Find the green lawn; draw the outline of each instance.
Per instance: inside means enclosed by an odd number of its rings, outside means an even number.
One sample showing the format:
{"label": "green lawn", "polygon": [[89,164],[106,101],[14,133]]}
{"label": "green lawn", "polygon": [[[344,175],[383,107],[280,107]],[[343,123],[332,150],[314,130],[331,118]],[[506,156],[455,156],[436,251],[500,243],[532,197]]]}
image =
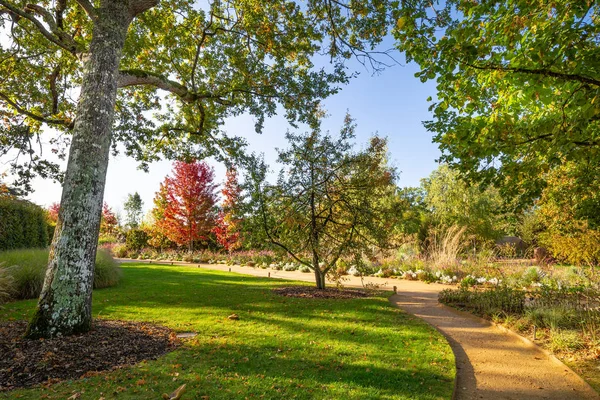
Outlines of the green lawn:
{"label": "green lawn", "polygon": [[[396,399],[450,399],[455,373],[454,360],[450,347],[439,333],[424,323],[391,306],[385,292],[375,297],[349,300],[327,300],[284,298],[270,292],[273,287],[290,285],[290,282],[184,267],[127,264],[123,266],[124,274],[120,286],[94,291],[94,316],[98,318],[149,321],[165,325],[177,331],[198,331],[198,337],[187,341],[178,350],[156,360],[89,378],[57,384],[51,387],[0,393],[0,398],[49,398],[64,399],[76,392],[82,392],[81,398],[158,399],[163,392],[170,392],[183,383],[188,383],[188,392],[183,399]],[[20,301],[0,307],[0,319],[27,319],[36,301]],[[226,319],[232,312],[240,315],[238,322]]]}

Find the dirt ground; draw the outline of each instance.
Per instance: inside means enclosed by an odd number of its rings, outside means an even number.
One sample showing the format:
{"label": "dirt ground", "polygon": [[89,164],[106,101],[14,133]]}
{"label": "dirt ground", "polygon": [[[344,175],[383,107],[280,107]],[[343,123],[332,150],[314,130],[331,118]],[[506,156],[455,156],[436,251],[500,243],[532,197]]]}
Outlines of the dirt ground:
{"label": "dirt ground", "polygon": [[22,387],[28,387],[40,384],[51,384],[67,379],[75,379],[99,372],[135,364],[143,360],[154,359],[175,348],[177,344],[176,334],[167,328],[146,323],[125,321],[111,321],[95,320],[91,331],[87,333],[51,339],[32,340],[22,338],[28,324],[24,321],[1,322],[0,327],[0,392]]}

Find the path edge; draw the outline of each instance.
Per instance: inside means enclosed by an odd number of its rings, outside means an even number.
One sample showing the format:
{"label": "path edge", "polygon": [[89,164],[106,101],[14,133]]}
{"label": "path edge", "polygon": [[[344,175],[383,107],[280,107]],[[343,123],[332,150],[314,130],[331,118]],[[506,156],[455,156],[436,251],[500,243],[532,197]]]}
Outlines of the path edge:
{"label": "path edge", "polygon": [[395,297],[399,297],[399,294],[395,293],[388,298],[388,300],[392,305],[392,306],[400,310],[405,313],[409,314],[417,318],[436,330],[446,341],[448,345],[451,349],[453,354],[455,367],[455,375],[453,385],[453,389],[452,393],[451,400],[456,400],[457,396],[458,388],[458,367],[456,354],[452,346],[451,346],[447,335],[436,326],[421,318],[415,315],[410,313],[402,308],[393,298]]}
{"label": "path edge", "polygon": [[458,309],[448,305],[438,302],[438,304],[451,310],[456,313],[468,316],[468,317],[477,319],[488,325],[496,327],[502,332],[510,336],[517,338],[529,347],[535,348],[548,357],[550,361],[567,370],[578,378],[581,382],[585,386],[600,399],[600,393],[589,384],[586,380],[582,378],[580,374],[575,371],[563,362],[550,351],[542,347],[533,341],[510,329],[502,325],[486,319],[467,311]]}
{"label": "path edge", "polygon": [[564,368],[579,378],[579,380],[593,392],[597,394],[597,395],[600,400],[600,393],[585,380],[580,374],[575,371],[569,366],[562,361],[554,354],[550,351],[540,346],[536,343],[528,338],[523,336],[516,332],[502,325],[489,321],[493,325],[497,327],[500,330],[509,335],[516,337],[529,346],[538,348],[541,352],[545,354],[551,361],[560,366]]}

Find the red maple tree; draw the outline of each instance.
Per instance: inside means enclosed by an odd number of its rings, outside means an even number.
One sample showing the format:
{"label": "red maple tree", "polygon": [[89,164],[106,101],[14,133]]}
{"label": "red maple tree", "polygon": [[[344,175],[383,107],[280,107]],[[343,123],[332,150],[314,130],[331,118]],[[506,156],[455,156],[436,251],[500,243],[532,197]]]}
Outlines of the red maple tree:
{"label": "red maple tree", "polygon": [[116,215],[108,205],[105,201],[103,204],[100,232],[101,235],[112,235],[116,233],[118,222]]}
{"label": "red maple tree", "polygon": [[195,242],[207,240],[215,222],[216,186],[213,182],[214,178],[214,170],[204,162],[175,162],[172,173],[173,177],[166,176],[163,186],[166,191],[167,203],[163,213],[163,219],[156,221],[163,233],[172,241],[180,246],[187,245],[189,251],[193,250]]}
{"label": "red maple tree", "polygon": [[47,211],[48,221],[53,224],[55,225],[57,223],[58,219],[58,215],[60,208],[60,203],[56,202],[53,202],[49,207]]}
{"label": "red maple tree", "polygon": [[241,220],[238,215],[238,209],[241,190],[237,177],[237,172],[233,167],[227,171],[225,184],[222,193],[223,197],[222,206],[217,218],[217,222],[213,231],[219,244],[227,251],[231,252],[241,246],[241,241],[239,227]]}

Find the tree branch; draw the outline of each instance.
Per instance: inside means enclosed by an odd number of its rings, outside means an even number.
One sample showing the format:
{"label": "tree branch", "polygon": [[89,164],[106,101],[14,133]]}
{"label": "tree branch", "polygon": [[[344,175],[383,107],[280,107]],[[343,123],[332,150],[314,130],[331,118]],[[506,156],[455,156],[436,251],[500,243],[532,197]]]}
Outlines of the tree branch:
{"label": "tree branch", "polygon": [[160,0],[130,0],[129,5],[129,12],[132,19],[138,15],[158,5]]}
{"label": "tree branch", "polygon": [[576,81],[596,86],[600,86],[600,80],[576,74],[571,74],[538,68],[539,69],[534,69],[511,67],[506,67],[495,65],[484,65],[484,66],[466,63],[469,67],[480,70],[492,70],[508,72],[512,72],[545,76],[557,78],[570,81]]}
{"label": "tree branch", "polygon": [[161,75],[139,70],[124,70],[119,71],[118,84],[118,88],[133,86],[153,86],[175,94],[184,100],[189,101],[195,100],[195,96],[190,93],[186,87]]}
{"label": "tree branch", "polygon": [[[10,14],[21,17],[33,23],[38,31],[51,42],[73,54],[84,52],[80,45],[71,38],[66,32],[59,30],[53,17],[47,10],[40,6],[35,4],[27,4],[24,10],[16,7],[5,0],[0,0],[0,5],[6,8]],[[29,10],[39,13],[51,29],[49,32],[46,28]]]}
{"label": "tree branch", "polygon": [[48,118],[44,116],[33,113],[23,108],[16,103],[12,101],[9,97],[2,93],[0,93],[0,98],[13,108],[20,114],[24,115],[34,120],[41,122],[50,124],[54,124],[66,126],[70,129],[74,128],[73,127],[73,121],[66,119],[58,119]]}
{"label": "tree branch", "polygon": [[92,19],[95,23],[98,17],[97,14],[97,10],[93,5],[92,3],[87,0],[75,0],[84,10],[88,16]]}

